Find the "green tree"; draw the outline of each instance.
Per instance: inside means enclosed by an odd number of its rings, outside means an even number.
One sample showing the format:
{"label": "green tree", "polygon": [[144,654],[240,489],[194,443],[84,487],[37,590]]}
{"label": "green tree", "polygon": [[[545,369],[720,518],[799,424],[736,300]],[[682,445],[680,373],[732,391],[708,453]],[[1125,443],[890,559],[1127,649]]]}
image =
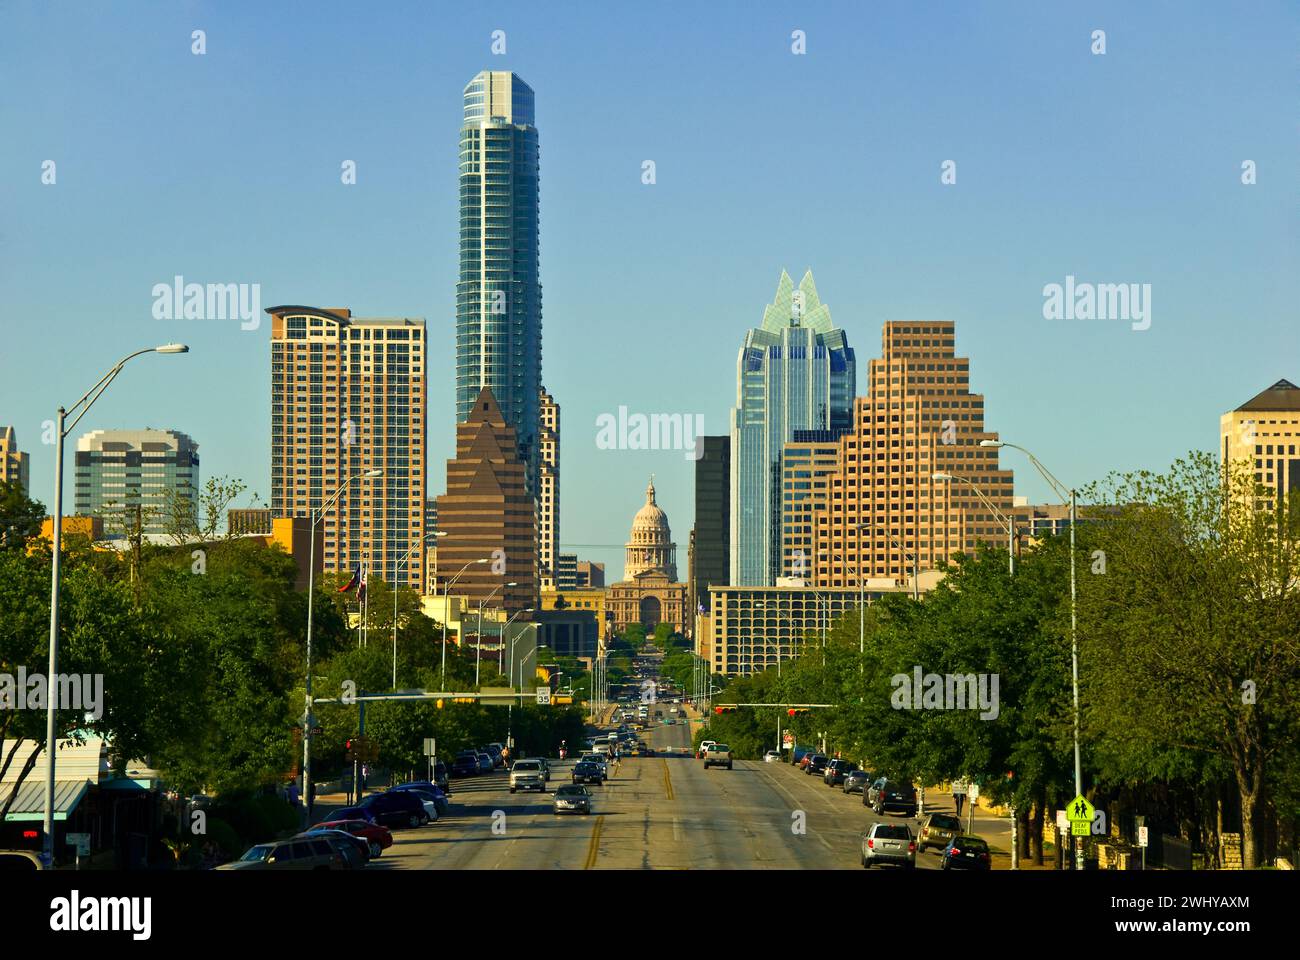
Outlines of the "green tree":
{"label": "green tree", "polygon": [[43,504],[28,497],[20,485],[0,480],[0,550],[23,550],[29,541],[39,535],[46,512]]}

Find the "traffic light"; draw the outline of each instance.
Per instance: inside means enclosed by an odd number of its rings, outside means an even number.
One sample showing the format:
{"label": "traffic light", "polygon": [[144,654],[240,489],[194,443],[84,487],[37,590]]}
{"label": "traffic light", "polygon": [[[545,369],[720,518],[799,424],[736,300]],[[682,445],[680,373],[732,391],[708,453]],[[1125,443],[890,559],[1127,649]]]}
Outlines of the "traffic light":
{"label": "traffic light", "polygon": [[715,713],[720,715],[726,713],[735,712],[738,708],[734,706],[715,706]]}
{"label": "traffic light", "polygon": [[789,708],[787,712],[789,717],[795,717],[799,715],[806,714],[810,712],[808,708]]}
{"label": "traffic light", "polygon": [[352,739],[345,740],[345,750],[351,751],[353,747],[353,743]]}
{"label": "traffic light", "polygon": [[436,708],[440,710],[444,708],[444,700],[440,698],[436,700]]}

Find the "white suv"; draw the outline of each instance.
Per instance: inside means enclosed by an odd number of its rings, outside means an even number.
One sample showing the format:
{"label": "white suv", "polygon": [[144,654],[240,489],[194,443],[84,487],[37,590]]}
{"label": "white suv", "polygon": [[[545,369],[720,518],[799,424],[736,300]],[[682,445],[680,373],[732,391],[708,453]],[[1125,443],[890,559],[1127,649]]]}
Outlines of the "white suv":
{"label": "white suv", "polygon": [[511,794],[521,789],[536,789],[542,792],[546,792],[546,772],[539,760],[530,759],[516,761],[511,770],[509,783]]}

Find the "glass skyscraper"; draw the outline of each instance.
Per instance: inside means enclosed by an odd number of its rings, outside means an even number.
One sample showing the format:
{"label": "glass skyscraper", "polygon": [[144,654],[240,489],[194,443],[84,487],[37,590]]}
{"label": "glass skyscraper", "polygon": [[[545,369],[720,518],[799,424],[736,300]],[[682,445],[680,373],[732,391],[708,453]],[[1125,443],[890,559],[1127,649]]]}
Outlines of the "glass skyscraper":
{"label": "glass skyscraper", "polygon": [[512,72],[482,71],[464,89],[464,116],[460,137],[459,172],[460,196],[460,267],[457,288],[456,363],[457,421],[466,422],[483,387],[489,387],[508,423],[514,428],[531,494],[538,495],[539,398],[541,393],[541,288],[539,280],[539,150],[532,89]]}
{"label": "glass skyscraper", "polygon": [[854,354],[841,330],[832,326],[829,307],[820,302],[810,270],[795,289],[789,274],[783,270],[773,302],[765,310],[761,326],[748,331],[737,361],[737,403],[731,414],[730,549],[730,584],[738,586],[771,586],[780,574],[780,458],[783,444],[793,439],[796,430],[825,430],[844,433],[851,425],[856,382]]}

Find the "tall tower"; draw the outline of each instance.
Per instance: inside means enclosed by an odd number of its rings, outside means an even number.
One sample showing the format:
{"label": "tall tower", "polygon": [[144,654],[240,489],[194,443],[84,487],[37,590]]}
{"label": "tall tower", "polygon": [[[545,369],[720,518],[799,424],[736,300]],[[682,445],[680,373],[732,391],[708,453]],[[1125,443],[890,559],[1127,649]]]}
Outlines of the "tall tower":
{"label": "tall tower", "polygon": [[737,362],[737,403],[731,414],[730,545],[730,581],[731,585],[771,586],[780,572],[780,449],[799,430],[845,431],[850,427],[855,386],[855,358],[842,330],[833,327],[829,307],[819,300],[811,272],[806,272],[797,289],[783,269],[773,303],[766,307],[761,326],[748,331]]}
{"label": "tall tower", "polygon": [[[426,461],[426,329],[423,319],[353,317],[349,309],[278,306],[265,311],[272,317],[272,517],[307,517],[348,484],[321,519],[322,570],[352,570],[362,563],[385,582],[419,589],[424,565]],[[377,479],[363,476],[375,468],[383,471]]]}
{"label": "tall tower", "polygon": [[[197,443],[179,431],[147,428],[142,430],[96,430],[79,437],[75,457],[75,514],[103,517],[106,534],[111,538],[123,537],[132,524],[138,507],[142,534],[163,534],[172,532],[175,508],[195,509],[200,487],[200,462]],[[172,502],[172,496],[189,502],[188,507]]]}
{"label": "tall tower", "polygon": [[538,496],[539,454],[539,399],[541,392],[541,287],[539,279],[539,153],[533,90],[512,72],[482,71],[464,88],[464,114],[460,137],[459,172],[460,202],[460,267],[457,288],[456,361],[457,422],[468,420],[482,388],[490,389],[509,425],[514,428],[531,495]]}
{"label": "tall tower", "polygon": [[557,588],[560,508],[560,406],[543,389],[540,396],[540,453],[538,502],[538,562],[540,583],[543,590],[552,590]]}
{"label": "tall tower", "polygon": [[0,480],[19,486],[25,495],[29,494],[29,455],[18,448],[15,431],[12,426],[0,427]]}

